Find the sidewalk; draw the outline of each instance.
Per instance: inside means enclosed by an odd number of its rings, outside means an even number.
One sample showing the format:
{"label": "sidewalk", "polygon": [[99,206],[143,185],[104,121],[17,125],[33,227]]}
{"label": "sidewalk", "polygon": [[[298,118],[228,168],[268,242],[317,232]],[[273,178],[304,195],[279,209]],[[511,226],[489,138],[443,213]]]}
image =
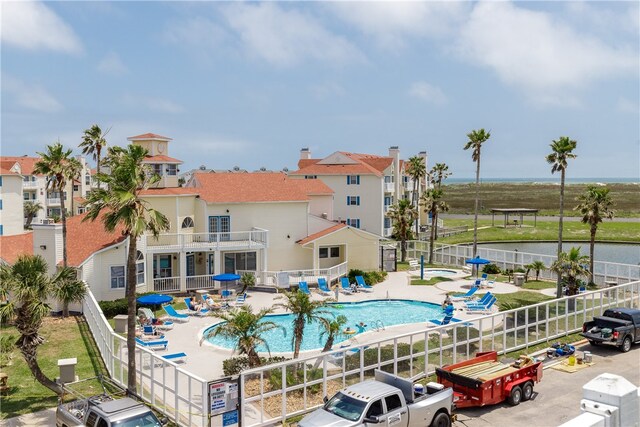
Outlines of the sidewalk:
{"label": "sidewalk", "polygon": [[27,426],[31,427],[46,426],[56,426],[56,421],[55,419],[56,411],[55,407],[29,414],[22,415],[17,417],[2,420],[1,424],[6,427],[18,427]]}

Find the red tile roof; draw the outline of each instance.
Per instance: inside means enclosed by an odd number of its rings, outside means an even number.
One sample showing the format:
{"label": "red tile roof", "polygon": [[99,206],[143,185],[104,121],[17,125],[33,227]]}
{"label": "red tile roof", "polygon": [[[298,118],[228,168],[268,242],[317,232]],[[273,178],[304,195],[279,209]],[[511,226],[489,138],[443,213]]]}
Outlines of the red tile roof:
{"label": "red tile roof", "polygon": [[28,254],[33,254],[33,232],[28,232],[23,234],[8,236],[0,236],[0,259],[9,264],[13,264],[17,259],[19,255]]}
{"label": "red tile roof", "polygon": [[364,154],[343,152],[339,153],[356,162],[352,164],[325,164],[319,163],[324,159],[303,159],[299,160],[298,165],[299,169],[291,173],[293,175],[347,175],[351,174],[358,175],[369,175],[382,176],[386,168],[392,164],[394,158],[388,157]]}
{"label": "red tile roof", "polygon": [[8,161],[0,160],[0,174],[5,175],[17,175],[17,173],[10,169],[16,164],[12,161]]}
{"label": "red tile roof", "polygon": [[270,202],[285,201],[308,201],[308,190],[295,179],[290,179],[283,173],[268,173],[264,172],[254,173],[227,173],[194,173],[193,178],[195,185],[192,189],[197,190],[203,200],[214,203]]}
{"label": "red tile roof", "polygon": [[347,227],[347,225],[343,223],[339,223],[326,229],[308,236],[305,238],[298,241],[297,243],[304,246],[304,245],[313,241],[319,238],[323,237],[339,230]]}
{"label": "red tile roof", "polygon": [[40,157],[16,156],[0,156],[0,163],[11,162],[11,168],[16,162],[20,164],[21,172],[22,175],[33,175],[34,166],[36,162],[40,160]]}
{"label": "red tile roof", "polygon": [[194,188],[178,187],[167,187],[165,188],[154,188],[141,191],[140,194],[142,196],[161,196],[184,195],[199,195],[198,191]]}
{"label": "red tile roof", "polygon": [[73,199],[73,200],[81,205],[83,205],[88,201],[84,198],[79,196],[75,196]]}
{"label": "red tile roof", "polygon": [[131,141],[136,140],[151,140],[153,139],[164,140],[168,141],[172,140],[171,138],[152,133],[147,133],[139,135],[126,138]]}
{"label": "red tile roof", "polygon": [[330,195],[334,194],[334,191],[320,179],[293,179],[300,187],[308,195]]}
{"label": "red tile roof", "polygon": [[164,155],[156,155],[154,156],[146,156],[144,162],[145,163],[176,163],[181,164],[184,162],[183,161]]}
{"label": "red tile roof", "polygon": [[68,265],[77,267],[95,252],[123,241],[126,238],[122,235],[123,227],[119,226],[113,233],[106,232],[101,216],[94,221],[89,220],[82,222],[87,214],[82,214],[71,217],[67,219],[67,247]]}

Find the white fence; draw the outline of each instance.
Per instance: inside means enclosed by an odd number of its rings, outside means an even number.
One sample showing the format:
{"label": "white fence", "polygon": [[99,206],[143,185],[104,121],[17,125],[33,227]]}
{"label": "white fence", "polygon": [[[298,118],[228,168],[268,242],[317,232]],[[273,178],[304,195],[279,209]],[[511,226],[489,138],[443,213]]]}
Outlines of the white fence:
{"label": "white fence", "polygon": [[380,369],[403,377],[415,379],[434,374],[436,367],[465,360],[474,356],[476,352],[493,350],[501,354],[528,348],[532,345],[554,341],[580,330],[583,322],[595,315],[601,315],[607,307],[640,307],[640,281],[596,291],[475,318],[465,322],[430,328],[381,340],[365,345],[325,353],[319,356],[301,358],[243,372],[240,376],[241,426],[265,426],[278,423],[322,405],[322,398],[348,385],[373,377],[373,369]]}
{"label": "white fence", "polygon": [[[146,401],[179,425],[184,426],[204,427],[209,425],[207,401],[207,381],[178,367],[175,363],[163,359],[161,354],[156,354],[149,350],[136,347],[136,372],[138,393]],[[112,379],[121,386],[126,388],[128,367],[126,339],[114,332],[98,305],[90,290],[83,303],[83,312],[106,367]]]}
{"label": "white fence", "polygon": [[332,267],[320,269],[314,269],[283,271],[267,271],[258,273],[258,284],[264,286],[278,286],[278,275],[286,275],[288,285],[296,285],[301,281],[305,281],[311,283],[317,283],[318,278],[324,277],[329,283],[334,280],[347,275],[348,271],[348,263],[345,262]]}

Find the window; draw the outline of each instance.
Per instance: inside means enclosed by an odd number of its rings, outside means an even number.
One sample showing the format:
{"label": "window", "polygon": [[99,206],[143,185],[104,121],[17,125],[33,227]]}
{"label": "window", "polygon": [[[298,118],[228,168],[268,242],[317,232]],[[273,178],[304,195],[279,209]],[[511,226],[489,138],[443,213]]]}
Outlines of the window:
{"label": "window", "polygon": [[167,167],[167,174],[171,176],[176,176],[177,174],[177,165],[175,164],[168,164]]}
{"label": "window", "polygon": [[27,192],[23,193],[23,199],[28,201],[30,198],[29,193],[25,193]]}
{"label": "window", "polygon": [[391,219],[387,217],[385,217],[384,220],[384,228],[391,228]]}
{"label": "window", "polygon": [[384,206],[390,206],[392,203],[392,197],[388,196],[385,196],[384,199]]}
{"label": "window", "polygon": [[1,198],[0,200],[0,210],[2,210],[2,202],[3,202]]}
{"label": "window", "polygon": [[144,284],[144,257],[141,251],[137,251],[136,260],[136,283],[137,285]]}
{"label": "window", "polygon": [[387,409],[387,413],[397,409],[402,407],[402,403],[400,398],[398,394],[394,394],[389,396],[385,397],[385,401]]}
{"label": "window", "polygon": [[347,185],[359,185],[360,183],[360,176],[358,175],[350,175],[348,176],[347,177]]}
{"label": "window", "polygon": [[118,289],[125,288],[125,266],[110,266],[111,278],[111,289]]}
{"label": "window", "polygon": [[0,176],[0,188],[2,185],[2,176]]}
{"label": "window", "polygon": [[355,228],[360,228],[360,219],[356,218],[348,218],[347,221],[347,225],[348,225]]}
{"label": "window", "polygon": [[190,217],[186,217],[183,221],[181,227],[182,229],[189,228],[193,228],[194,226],[194,222],[192,218]]}
{"label": "window", "polygon": [[79,208],[78,206],[78,212],[79,214],[83,214],[85,212],[85,208],[84,206],[80,206]]}
{"label": "window", "polygon": [[331,247],[330,250],[330,257],[333,258],[338,258],[340,255],[340,247]]}
{"label": "window", "polygon": [[3,226],[4,225],[0,224],[0,236],[4,235],[3,234]]}
{"label": "window", "polygon": [[162,164],[151,164],[150,167],[151,165],[152,174],[162,176]]}
{"label": "window", "polygon": [[376,400],[378,401],[373,402],[369,408],[365,416],[366,417],[379,416],[383,414],[382,401],[383,400]]}
{"label": "window", "polygon": [[385,176],[384,178],[384,182],[387,183],[393,183],[393,176]]}
{"label": "window", "polygon": [[359,206],[360,204],[360,196],[347,196],[347,205],[354,205]]}
{"label": "window", "polygon": [[65,200],[66,202],[67,198],[67,193],[65,190],[63,193],[63,200]]}
{"label": "window", "polygon": [[37,196],[36,193],[32,193],[31,198],[32,200],[36,200]]}
{"label": "window", "polygon": [[317,179],[317,175],[305,175],[305,177],[303,178],[308,179]]}
{"label": "window", "polygon": [[244,271],[257,271],[257,261],[256,252],[240,252],[236,253],[224,253],[224,273],[233,273],[239,270]]}
{"label": "window", "polygon": [[79,191],[79,186],[78,184],[74,184],[73,187],[73,191],[75,192]]}
{"label": "window", "polygon": [[86,174],[85,177],[85,185],[90,185],[91,183],[91,176],[88,174]]}
{"label": "window", "polygon": [[319,258],[328,258],[329,250],[330,249],[325,247],[323,248],[319,248]]}

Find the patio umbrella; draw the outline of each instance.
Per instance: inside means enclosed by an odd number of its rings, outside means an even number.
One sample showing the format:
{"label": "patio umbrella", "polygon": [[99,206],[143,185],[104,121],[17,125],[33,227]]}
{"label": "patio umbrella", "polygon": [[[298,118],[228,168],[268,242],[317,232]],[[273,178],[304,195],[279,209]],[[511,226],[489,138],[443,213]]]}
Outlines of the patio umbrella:
{"label": "patio umbrella", "polygon": [[157,306],[173,301],[173,297],[163,294],[149,294],[137,298],[137,303],[144,305],[150,305],[154,306],[154,310],[157,309]]}
{"label": "patio umbrella", "polygon": [[491,262],[488,260],[477,256],[474,258],[468,259],[467,258],[465,262],[468,264],[471,264],[475,266],[476,270],[476,278],[478,275],[478,266],[481,265],[489,264]]}
{"label": "patio umbrella", "polygon": [[228,294],[228,282],[235,281],[239,280],[241,278],[239,275],[230,273],[227,273],[223,274],[219,274],[211,277],[212,280],[216,281],[225,282],[225,289]]}

